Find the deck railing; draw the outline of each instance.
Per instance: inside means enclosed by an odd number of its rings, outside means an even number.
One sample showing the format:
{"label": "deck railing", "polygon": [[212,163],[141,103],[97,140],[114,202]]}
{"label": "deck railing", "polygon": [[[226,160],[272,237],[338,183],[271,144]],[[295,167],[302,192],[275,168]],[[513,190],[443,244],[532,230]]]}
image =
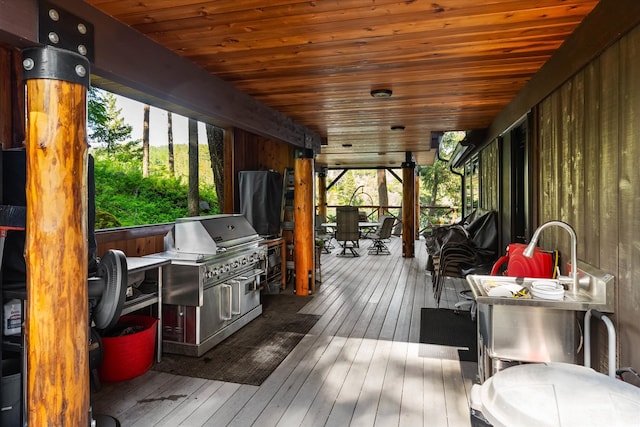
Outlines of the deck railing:
{"label": "deck railing", "polygon": [[[435,225],[454,223],[458,220],[458,208],[453,206],[424,205],[420,206],[419,229],[420,233],[430,230]],[[401,222],[401,206],[358,205],[359,210],[365,213],[368,221],[377,221],[380,216],[389,214],[395,216],[397,220]],[[337,205],[327,205],[327,221],[335,221],[336,211]]]}
{"label": "deck railing", "polygon": [[[98,256],[102,256],[107,249],[119,249],[129,256],[142,256],[164,251],[164,237],[171,229],[174,223],[156,224],[96,230],[97,250]],[[449,206],[420,206],[420,234],[431,229],[435,225],[455,222],[457,218],[457,208]],[[381,215],[394,215],[400,224],[402,219],[401,206],[385,206],[361,205],[357,207],[365,213],[368,221],[377,221]],[[329,205],[327,209],[327,221],[335,221],[335,210],[338,205]]]}

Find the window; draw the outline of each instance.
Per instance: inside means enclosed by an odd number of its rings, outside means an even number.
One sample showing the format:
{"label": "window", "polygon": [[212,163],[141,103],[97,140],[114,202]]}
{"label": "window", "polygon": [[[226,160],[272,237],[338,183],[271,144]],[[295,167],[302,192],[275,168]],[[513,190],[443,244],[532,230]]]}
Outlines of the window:
{"label": "window", "polygon": [[463,197],[464,203],[464,210],[463,214],[466,215],[470,214],[473,210],[478,208],[480,199],[479,166],[480,165],[478,156],[475,156],[465,164],[464,171],[464,193]]}

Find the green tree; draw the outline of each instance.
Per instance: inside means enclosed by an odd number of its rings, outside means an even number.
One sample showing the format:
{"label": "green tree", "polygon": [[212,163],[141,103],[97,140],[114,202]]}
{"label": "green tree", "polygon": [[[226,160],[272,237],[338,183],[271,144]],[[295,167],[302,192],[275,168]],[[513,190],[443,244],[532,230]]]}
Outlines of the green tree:
{"label": "green tree", "polygon": [[206,124],[206,132],[209,149],[212,170],[214,181],[218,202],[218,210],[222,213],[224,210],[224,172],[223,168],[224,154],[224,133],[223,129],[214,126],[210,124]]}
{"label": "green tree", "polygon": [[150,107],[149,103],[144,105],[143,122],[143,127],[142,150],[142,171],[144,179],[149,177],[149,168],[150,164],[149,151],[149,147],[150,143],[149,138],[149,129],[150,111]]}
{"label": "green tree", "polygon": [[132,127],[126,123],[122,115],[122,110],[117,108],[115,95],[92,87],[89,92],[88,101],[88,126],[90,130],[89,138],[91,142],[95,143],[105,148],[108,153],[113,153],[117,145],[125,141],[131,137]]}
{"label": "green tree", "polygon": [[[439,150],[439,155],[431,166],[420,167],[420,174],[425,192],[422,193],[424,198],[420,203],[429,206],[445,206],[460,207],[461,201],[461,182],[460,177],[450,172],[448,161],[451,157],[458,143],[464,136],[464,132],[446,132],[443,136]],[[446,212],[432,211],[430,216],[439,217]]]}
{"label": "green tree", "polygon": [[168,164],[169,172],[171,177],[175,177],[175,171],[174,150],[173,131],[172,112],[168,110],[167,115],[167,122],[168,144]]}
{"label": "green tree", "polygon": [[88,94],[88,125],[90,133],[88,138],[92,140],[97,138],[95,135],[100,125],[107,122],[109,120],[106,107],[106,102],[104,98],[104,92],[94,87],[90,87]]}
{"label": "green tree", "polygon": [[200,199],[199,194],[199,158],[198,135],[198,122],[194,119],[188,119],[188,136],[189,140],[188,145],[189,176],[188,185],[188,200],[189,216],[199,216],[199,203]]}

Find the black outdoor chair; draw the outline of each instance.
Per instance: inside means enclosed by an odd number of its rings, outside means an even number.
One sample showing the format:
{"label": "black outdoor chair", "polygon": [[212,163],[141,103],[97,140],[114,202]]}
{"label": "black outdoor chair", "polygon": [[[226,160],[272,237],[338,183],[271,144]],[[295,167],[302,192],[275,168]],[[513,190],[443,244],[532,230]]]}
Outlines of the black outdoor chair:
{"label": "black outdoor chair", "polygon": [[336,208],[336,228],[335,239],[339,242],[342,247],[342,251],[337,255],[346,255],[346,251],[349,250],[354,257],[358,257],[359,253],[354,249],[359,247],[359,236],[358,213],[358,208],[354,206],[340,206]]}
{"label": "black outdoor chair", "polygon": [[[439,304],[440,299],[446,277],[464,278],[468,274],[488,274],[498,256],[497,243],[498,239],[497,220],[497,214],[494,210],[474,219],[467,227],[457,225],[438,230],[437,236],[433,236],[427,243],[430,256],[433,262],[432,282],[435,300]],[[467,303],[473,309],[473,302]]]}
{"label": "black outdoor chair", "polygon": [[368,250],[368,253],[377,255],[381,254],[385,255],[389,255],[390,251],[385,243],[390,239],[393,226],[395,219],[392,215],[384,215],[380,217],[381,226],[377,230],[368,236],[368,237],[372,239],[372,243]]}
{"label": "black outdoor chair", "polygon": [[317,241],[320,240],[322,241],[321,250],[325,253],[330,253],[335,248],[332,243],[332,241],[334,238],[334,233],[330,232],[325,226],[321,226],[324,221],[324,217],[321,215],[316,215],[315,232],[315,237]]}

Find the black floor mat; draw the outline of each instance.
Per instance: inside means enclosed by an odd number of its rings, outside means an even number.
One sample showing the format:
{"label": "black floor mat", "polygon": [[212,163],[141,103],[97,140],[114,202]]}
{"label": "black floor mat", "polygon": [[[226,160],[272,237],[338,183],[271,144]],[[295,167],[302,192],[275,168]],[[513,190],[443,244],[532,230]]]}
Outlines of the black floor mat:
{"label": "black floor mat", "polygon": [[476,323],[470,319],[469,312],[463,311],[458,314],[453,310],[447,309],[442,309],[422,308],[421,313],[420,340],[421,343],[447,346],[460,347],[458,351],[461,361],[468,361],[477,362],[477,334]]}
{"label": "black floor mat", "polygon": [[231,336],[210,350],[199,358],[179,355],[164,353],[161,362],[152,368],[155,370],[179,375],[253,385],[260,385],[277,367],[318,320],[320,316],[296,313],[313,297],[281,294],[277,295],[262,295],[263,314],[255,319]]}

